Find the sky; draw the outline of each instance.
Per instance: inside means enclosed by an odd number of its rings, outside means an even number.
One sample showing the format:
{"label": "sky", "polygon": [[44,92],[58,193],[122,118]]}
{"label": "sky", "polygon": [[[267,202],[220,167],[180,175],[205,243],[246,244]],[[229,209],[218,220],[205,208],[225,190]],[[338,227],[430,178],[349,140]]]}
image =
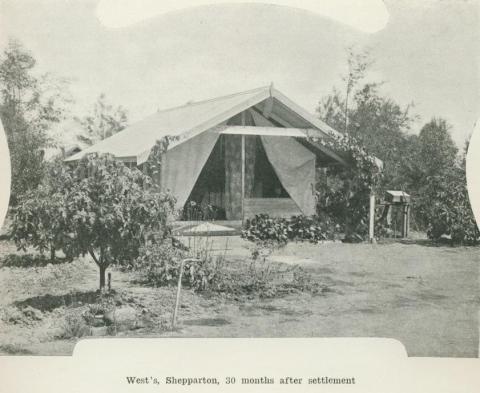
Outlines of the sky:
{"label": "sky", "polygon": [[[0,0],[0,45],[4,46],[8,37],[17,37],[37,58],[38,72],[50,72],[57,76],[70,78],[70,91],[75,100],[72,111],[76,115],[85,114],[100,93],[105,93],[110,102],[127,108],[130,121],[134,122],[160,109],[274,83],[275,87],[313,113],[319,100],[331,91],[333,86],[342,87],[341,75],[346,71],[346,46],[369,47],[374,61],[369,78],[385,82],[381,91],[404,106],[414,102],[413,112],[420,116],[411,131],[418,133],[420,127],[434,116],[444,117],[452,126],[452,134],[458,145],[462,146],[474,127],[480,108],[480,83],[478,50],[479,34],[479,2],[457,0],[385,1],[389,16],[386,26],[373,34],[309,11],[282,6],[259,4],[228,4],[196,7],[164,14],[121,27],[105,26],[98,18],[98,1],[47,0]],[[62,130],[68,137],[71,133],[69,124]]]}

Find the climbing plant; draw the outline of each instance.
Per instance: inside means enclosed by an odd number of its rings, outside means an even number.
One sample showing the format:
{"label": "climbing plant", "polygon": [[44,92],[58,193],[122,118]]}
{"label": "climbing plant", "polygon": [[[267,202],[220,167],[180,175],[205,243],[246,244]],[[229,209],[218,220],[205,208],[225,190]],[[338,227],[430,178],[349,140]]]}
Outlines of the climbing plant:
{"label": "climbing plant", "polygon": [[312,142],[323,145],[336,153],[344,159],[345,163],[331,166],[327,170],[327,180],[321,178],[317,184],[317,213],[329,215],[342,229],[348,238],[364,237],[368,232],[369,197],[371,193],[380,191],[382,175],[382,163],[367,151],[363,145],[354,137],[347,135],[333,135],[330,139],[311,138]]}
{"label": "climbing plant", "polygon": [[152,179],[156,179],[161,175],[162,159],[163,155],[166,153],[171,143],[175,142],[179,140],[179,136],[173,136],[167,135],[158,140],[157,140],[155,144],[151,150],[147,161],[144,165],[146,166],[146,172]]}

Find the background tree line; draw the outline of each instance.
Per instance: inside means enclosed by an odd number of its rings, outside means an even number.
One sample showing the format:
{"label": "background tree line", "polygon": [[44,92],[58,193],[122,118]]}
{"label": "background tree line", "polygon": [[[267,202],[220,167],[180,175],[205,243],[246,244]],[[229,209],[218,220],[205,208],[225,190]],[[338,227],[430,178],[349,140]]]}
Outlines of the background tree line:
{"label": "background tree line", "polygon": [[23,195],[40,184],[45,174],[45,152],[49,149],[61,148],[61,142],[55,138],[53,130],[62,122],[72,118],[79,126],[82,132],[75,137],[82,146],[91,145],[125,128],[128,122],[126,110],[122,106],[115,107],[108,103],[104,94],[100,94],[89,113],[79,116],[71,115],[73,101],[68,91],[68,80],[58,78],[50,74],[38,74],[35,57],[18,40],[10,39],[6,48],[0,56],[0,115],[6,134],[10,152],[12,177],[10,205],[15,206]]}
{"label": "background tree line", "polygon": [[[480,237],[468,201],[465,177],[465,158],[466,148],[460,151],[452,140],[449,123],[440,117],[432,119],[421,127],[419,133],[415,134],[412,129],[417,118],[412,111],[412,104],[404,107],[381,93],[382,81],[367,81],[366,77],[373,62],[367,52],[349,48],[347,52],[348,70],[342,79],[344,86],[333,88],[331,93],[321,99],[317,108],[318,116],[331,126],[341,132],[352,141],[361,145],[366,151],[382,160],[384,164],[383,175],[375,187],[381,192],[387,189],[403,190],[413,196],[413,218],[416,229],[425,231],[432,240],[446,236],[457,242],[476,243]],[[72,100],[68,94],[68,81],[55,78],[50,74],[38,75],[34,56],[17,41],[11,40],[0,58],[0,116],[6,132],[11,155],[12,169],[11,206],[17,206],[43,184],[43,190],[48,189],[48,175],[52,170],[45,156],[46,149],[60,147],[60,142],[53,137],[52,130],[67,118],[74,119],[82,131],[77,137],[78,142],[86,146],[93,144],[125,128],[128,122],[126,110],[122,107],[109,104],[104,94],[100,95],[89,112],[81,116],[72,115]],[[345,222],[354,216],[359,218],[354,227],[360,228],[366,212],[363,199],[356,196],[354,190],[360,190],[364,195],[369,188],[364,185],[345,181],[347,175],[331,172],[341,180],[335,190],[335,181],[329,182],[329,188],[323,193],[329,197],[329,205]],[[357,162],[368,162],[363,151],[356,150]],[[359,214],[348,214],[357,206]],[[349,151],[354,151],[354,144],[349,144]]]}
{"label": "background tree line", "polygon": [[440,117],[433,118],[422,126],[418,134],[412,133],[412,127],[417,117],[412,111],[413,104],[403,107],[379,91],[383,82],[365,81],[368,71],[373,62],[370,57],[368,51],[348,48],[347,53],[348,72],[342,78],[344,85],[342,89],[336,88],[319,102],[317,109],[318,116],[332,127],[357,140],[369,153],[384,161],[383,175],[377,188],[380,195],[387,189],[401,190],[411,194],[413,201],[413,224],[416,230],[426,231],[430,238],[437,240],[444,236],[450,237],[454,242],[469,243],[477,243],[480,236],[468,199],[465,171],[465,159],[468,147],[468,140],[463,150],[459,151],[451,136],[451,127],[446,120]]}

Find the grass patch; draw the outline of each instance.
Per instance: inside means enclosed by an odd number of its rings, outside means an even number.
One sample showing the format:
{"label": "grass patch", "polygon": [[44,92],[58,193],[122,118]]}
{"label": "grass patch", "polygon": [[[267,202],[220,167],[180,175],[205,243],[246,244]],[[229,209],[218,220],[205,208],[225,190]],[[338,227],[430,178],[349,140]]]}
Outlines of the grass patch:
{"label": "grass patch", "polygon": [[2,344],[4,345],[0,345],[0,354],[15,355],[30,355],[34,353],[18,344]]}
{"label": "grass patch", "polygon": [[16,254],[7,254],[0,262],[0,267],[16,267],[23,268],[40,267],[44,267],[48,265],[56,265],[65,263],[73,261],[70,259],[57,257],[53,260],[41,254],[24,254],[20,255]]}

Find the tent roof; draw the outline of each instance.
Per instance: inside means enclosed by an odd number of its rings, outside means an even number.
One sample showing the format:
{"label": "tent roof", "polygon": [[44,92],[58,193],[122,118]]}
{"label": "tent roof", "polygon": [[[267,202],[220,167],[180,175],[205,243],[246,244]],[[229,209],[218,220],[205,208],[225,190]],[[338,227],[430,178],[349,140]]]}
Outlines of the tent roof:
{"label": "tent roof", "polygon": [[339,133],[296,104],[270,85],[234,94],[198,102],[189,103],[185,105],[160,111],[128,127],[124,130],[66,159],[66,161],[75,161],[90,153],[109,153],[120,159],[131,161],[141,164],[147,159],[151,149],[157,141],[166,136],[176,136],[180,139],[171,145],[170,148],[187,140],[213,127],[220,125],[230,118],[247,109],[256,105],[258,109],[264,113],[269,113],[275,120],[284,122],[283,126],[293,128],[306,128],[315,129],[325,136]]}

